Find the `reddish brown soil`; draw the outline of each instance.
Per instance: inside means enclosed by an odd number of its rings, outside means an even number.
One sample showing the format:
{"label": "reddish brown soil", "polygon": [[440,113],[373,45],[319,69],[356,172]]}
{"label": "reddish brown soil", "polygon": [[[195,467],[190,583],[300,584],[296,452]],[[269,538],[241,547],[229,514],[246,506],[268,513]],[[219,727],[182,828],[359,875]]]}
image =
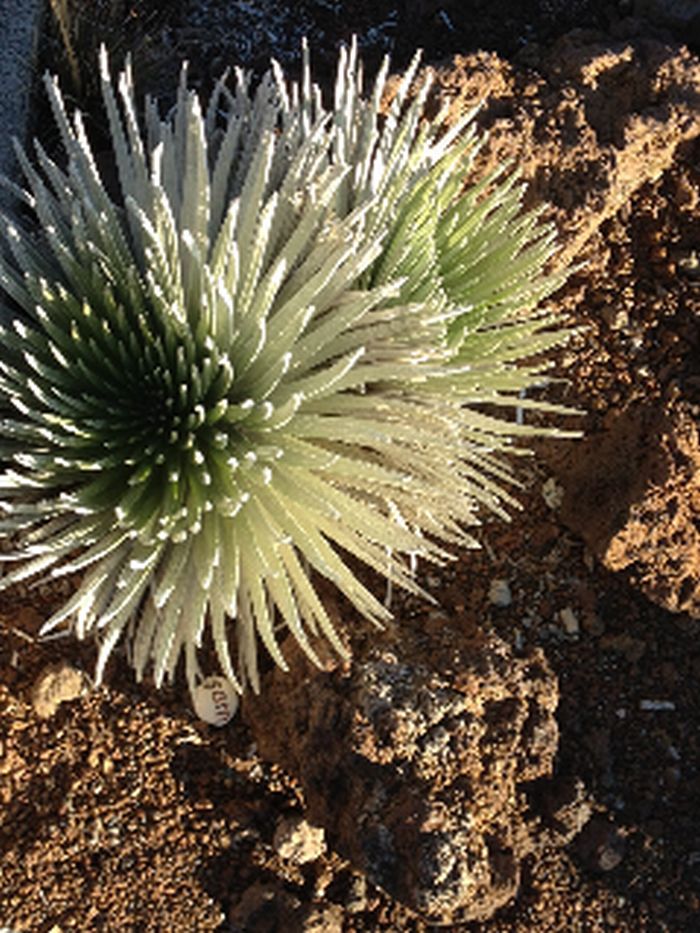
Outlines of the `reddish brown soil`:
{"label": "reddish brown soil", "polygon": [[[439,71],[439,84],[456,112],[485,95],[480,124],[491,133],[481,167],[511,156],[531,182],[531,201],[545,204],[561,231],[563,252],[583,262],[554,303],[580,331],[556,361],[554,397],[585,412],[574,424],[586,430],[587,442],[539,442],[536,457],[521,462],[523,508],[508,525],[488,520],[480,532],[483,550],[466,553],[440,574],[430,570],[424,580],[440,611],[411,599],[396,599],[397,627],[382,637],[345,613],[357,664],[401,636],[417,660],[426,660],[446,639],[467,647],[475,637],[501,638],[517,656],[540,649],[559,683],[559,743],[552,780],[539,780],[513,803],[511,831],[536,821],[550,826],[522,856],[518,896],[489,920],[468,924],[473,933],[596,931],[690,931],[700,928],[700,659],[696,588],[700,575],[697,489],[700,286],[697,252],[700,248],[700,63],[662,25],[610,22],[604,4],[535,4],[493,3],[467,16],[458,4],[411,3],[398,8],[396,27],[383,27],[391,4],[301,4],[298,9],[321,25],[328,61],[336,37],[358,30],[371,56],[393,42],[402,57],[419,36],[429,59],[464,53]],[[424,921],[372,883],[331,846],[305,863],[285,855],[274,835],[290,815],[307,813],[299,755],[305,736],[288,730],[286,753],[274,750],[278,723],[292,714],[278,675],[244,718],[219,731],[195,720],[182,682],[159,693],[135,683],[122,656],[110,664],[105,686],[65,701],[54,709],[38,704],[36,688],[47,665],[66,663],[90,676],[95,651],[67,640],[40,642],[35,633],[60,593],[41,590],[4,596],[0,609],[0,925],[30,931],[387,931],[424,931]],[[158,56],[191,54],[194,72],[206,84],[213,44],[225,55],[224,4],[207,3],[218,28],[186,25],[183,2],[171,24],[147,15],[153,4],[134,4],[128,26],[157,75]],[[316,818],[342,823],[331,785]],[[512,601],[499,607],[488,599],[493,580],[507,581]],[[575,34],[553,44],[570,26],[605,27],[606,32]],[[447,12],[456,30],[443,29],[440,11]],[[591,819],[566,831],[585,810]],[[139,13],[149,28],[138,33]]]}

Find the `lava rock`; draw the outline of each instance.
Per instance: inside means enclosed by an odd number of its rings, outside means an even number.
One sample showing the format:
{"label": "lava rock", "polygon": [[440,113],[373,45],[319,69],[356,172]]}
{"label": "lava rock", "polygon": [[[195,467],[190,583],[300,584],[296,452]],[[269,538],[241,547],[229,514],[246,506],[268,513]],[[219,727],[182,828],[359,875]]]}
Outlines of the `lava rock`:
{"label": "lava rock", "polygon": [[[609,570],[629,572],[632,582],[652,601],[673,612],[683,612],[700,619],[700,435],[694,419],[680,411],[666,412],[660,409],[632,408],[623,414],[602,434],[590,437],[580,445],[576,466],[566,478],[567,491],[562,511],[563,521],[579,535]],[[609,646],[624,653],[630,661],[638,661],[646,646],[629,639],[625,646],[609,640]]]}
{"label": "lava rock", "polygon": [[[324,827],[330,844],[371,880],[430,922],[455,923],[489,917],[518,893],[520,861],[532,848],[521,785],[550,773],[559,738],[554,713],[558,700],[557,683],[540,650],[523,658],[515,657],[506,643],[492,634],[463,643],[446,626],[426,643],[425,634],[404,631],[400,643],[380,644],[349,668],[326,673],[312,671],[300,652],[288,651],[292,674],[271,671],[264,686],[264,704],[248,697],[242,706],[262,755],[283,765],[302,782],[309,819]],[[278,713],[269,717],[271,703]]]}

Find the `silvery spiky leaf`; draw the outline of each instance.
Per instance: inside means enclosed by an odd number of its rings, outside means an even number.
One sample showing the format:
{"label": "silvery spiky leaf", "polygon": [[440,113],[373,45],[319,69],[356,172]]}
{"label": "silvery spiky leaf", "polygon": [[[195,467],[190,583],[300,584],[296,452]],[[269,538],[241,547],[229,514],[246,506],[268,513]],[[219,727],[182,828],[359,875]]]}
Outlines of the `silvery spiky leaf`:
{"label": "silvery spiky leaf", "polygon": [[0,378],[2,397],[2,530],[14,543],[2,587],[26,579],[81,575],[74,595],[47,623],[99,638],[98,677],[115,643],[127,632],[138,677],[152,661],[156,684],[172,674],[184,650],[190,687],[200,676],[195,651],[208,624],[223,672],[240,690],[247,681],[258,689],[257,641],[284,667],[278,630],[287,628],[313,660],[315,636],[325,636],[341,654],[345,648],[314,588],[315,574],[329,579],[363,617],[382,624],[389,612],[348,566],[347,554],[412,592],[421,592],[410,571],[414,555],[439,563],[448,557],[445,545],[471,545],[468,529],[481,506],[504,514],[510,472],[498,452],[527,429],[484,413],[482,402],[513,404],[540,375],[539,367],[516,365],[564,338],[536,306],[560,281],[540,273],[553,248],[553,233],[521,210],[521,190],[513,180],[463,193],[463,177],[475,147],[474,132],[420,121],[427,85],[408,101],[418,61],[410,68],[386,117],[379,118],[387,67],[366,101],[355,48],[341,55],[334,105],[326,111],[306,64],[302,86],[288,86],[276,65],[254,90],[246,74],[219,82],[205,112],[183,77],[173,112],[163,119],[150,99],[141,126],[128,63],[115,92],[102,54],[102,85],[120,192],[113,199],[98,169],[79,114],[69,119],[55,81],[46,84],[68,159],[64,168],[37,146],[37,166],[18,149],[27,184],[21,196],[38,220],[29,231],[7,220],[8,257],[0,266],[0,282],[7,296]]}

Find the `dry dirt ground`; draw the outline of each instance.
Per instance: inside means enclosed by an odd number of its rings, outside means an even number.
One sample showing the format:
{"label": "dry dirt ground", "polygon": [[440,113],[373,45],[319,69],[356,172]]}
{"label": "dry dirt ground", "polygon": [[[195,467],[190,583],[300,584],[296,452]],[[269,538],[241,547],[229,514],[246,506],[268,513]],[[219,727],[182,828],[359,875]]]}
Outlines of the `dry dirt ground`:
{"label": "dry dirt ground", "polygon": [[[401,65],[417,43],[438,70],[434,104],[448,102],[454,116],[483,98],[478,122],[489,135],[477,171],[511,158],[530,183],[529,196],[559,225],[562,256],[579,264],[553,304],[579,331],[557,358],[549,395],[585,413],[567,424],[585,430],[584,441],[543,441],[520,465],[522,507],[508,524],[487,520],[479,532],[483,550],[465,553],[444,571],[423,574],[436,605],[396,597],[396,626],[381,637],[336,606],[352,636],[353,665],[316,673],[295,662],[292,675],[269,671],[261,698],[246,700],[242,715],[220,731],[195,719],[182,682],[160,693],[134,683],[123,656],[111,663],[104,688],[89,688],[94,649],[68,640],[40,641],[36,632],[60,593],[46,588],[6,595],[0,604],[0,923],[14,931],[421,931],[428,920],[481,933],[591,931],[688,931],[700,929],[700,404],[700,72],[695,19],[664,19],[658,3],[474,3],[468,15],[460,3],[310,2],[299,4],[180,2],[165,14],[150,2],[108,5],[84,0],[86,23],[101,18],[118,48],[134,47],[148,86],[165,89],[172,63],[189,56],[194,80],[204,88],[231,55],[257,69],[271,51],[294,69],[299,36],[307,32],[320,67],[329,71],[338,39],[357,32],[370,65],[389,49]],[[41,60],[62,69],[75,97],[90,103],[90,69],[73,75],[47,22]],[[448,842],[429,872],[416,853],[428,836]],[[470,871],[450,887],[442,856],[461,866],[468,851]],[[62,676],[46,681],[49,665]]]}

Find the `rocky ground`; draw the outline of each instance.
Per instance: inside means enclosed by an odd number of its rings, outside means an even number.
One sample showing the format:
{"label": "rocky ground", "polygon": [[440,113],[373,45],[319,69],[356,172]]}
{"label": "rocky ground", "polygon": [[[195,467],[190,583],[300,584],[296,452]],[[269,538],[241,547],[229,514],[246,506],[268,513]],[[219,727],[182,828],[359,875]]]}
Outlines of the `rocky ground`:
{"label": "rocky ground", "polygon": [[80,57],[59,59],[60,43],[47,23],[42,64],[61,67],[75,97],[90,104],[92,87],[84,25],[100,17],[118,49],[133,47],[146,84],[166,93],[181,57],[190,57],[192,79],[204,89],[230,57],[259,69],[271,51],[293,71],[301,34],[308,34],[320,72],[330,74],[338,40],[356,31],[370,67],[388,50],[402,66],[418,43],[437,72],[434,104],[449,103],[453,117],[483,99],[477,122],[489,135],[476,172],[510,159],[529,182],[529,201],[543,205],[560,230],[561,259],[579,264],[552,304],[578,331],[557,359],[549,395],[585,413],[565,426],[584,429],[584,441],[544,441],[520,465],[522,508],[508,525],[489,520],[479,529],[482,550],[465,553],[445,570],[422,573],[436,604],[395,597],[396,625],[380,636],[327,596],[352,638],[353,664],[316,673],[295,657],[289,676],[270,669],[261,697],[246,699],[240,716],[220,731],[195,718],[182,683],[160,693],[134,683],[124,658],[114,660],[102,689],[90,688],[94,649],[65,640],[42,642],[35,635],[59,594],[49,589],[6,595],[0,604],[0,921],[14,931],[421,931],[431,922],[481,933],[587,931],[690,931],[700,928],[700,440],[700,100],[699,21],[691,3],[513,2],[476,3],[392,2],[231,3],[182,0],[165,13],[148,0],[126,4],[83,1],[85,20],[71,23]]}

